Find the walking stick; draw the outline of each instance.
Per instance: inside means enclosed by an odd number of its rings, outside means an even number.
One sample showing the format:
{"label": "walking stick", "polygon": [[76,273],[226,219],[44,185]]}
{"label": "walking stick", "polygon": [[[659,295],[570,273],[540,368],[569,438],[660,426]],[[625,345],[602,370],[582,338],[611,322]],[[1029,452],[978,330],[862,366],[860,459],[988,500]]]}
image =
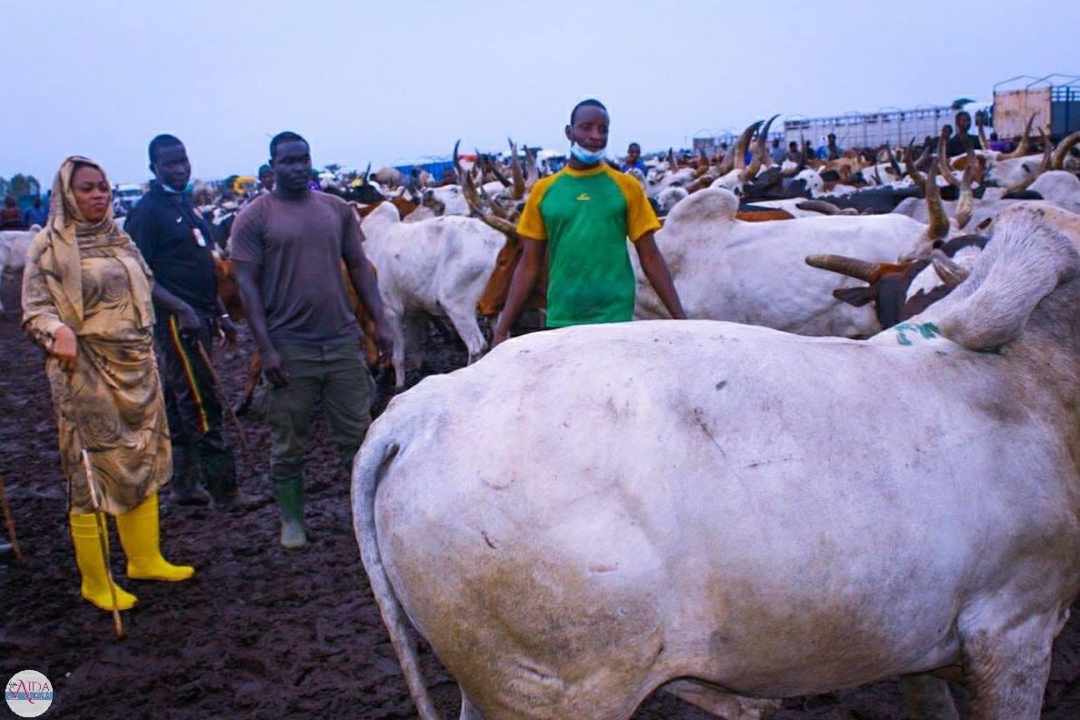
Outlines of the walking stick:
{"label": "walking stick", "polygon": [[109,553],[107,527],[101,505],[101,499],[96,484],[88,452],[84,445],[81,453],[97,526],[99,542],[112,601],[112,614],[115,632],[118,640],[124,639],[125,633],[119,611],[115,584],[112,577],[109,559]]}
{"label": "walking stick", "polygon": [[7,500],[2,476],[0,478],[0,504],[2,506],[7,533],[11,543],[16,560],[20,562],[24,560],[20,547],[17,540],[14,521],[10,506]]}
{"label": "walking stick", "polygon": [[245,432],[239,420],[224,394],[223,386],[209,355],[200,340],[195,339],[195,345],[210,373],[213,381],[215,394],[227,418],[234,424],[242,451],[246,457],[248,453],[248,445]]}

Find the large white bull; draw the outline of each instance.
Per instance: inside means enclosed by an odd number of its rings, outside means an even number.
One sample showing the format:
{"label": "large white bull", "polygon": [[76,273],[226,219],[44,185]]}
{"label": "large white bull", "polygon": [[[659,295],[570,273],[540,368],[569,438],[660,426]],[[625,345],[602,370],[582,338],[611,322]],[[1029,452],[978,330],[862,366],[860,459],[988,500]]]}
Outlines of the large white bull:
{"label": "large white bull", "polygon": [[365,252],[377,270],[380,294],[387,319],[393,332],[392,360],[395,371],[396,388],[404,387],[406,340],[407,331],[422,314],[448,318],[466,346],[470,362],[477,358],[487,345],[477,321],[476,306],[484,287],[494,268],[497,254],[505,240],[501,234],[475,219],[456,216],[446,216],[413,223],[402,223],[396,207],[385,201],[368,215],[361,224],[365,237]]}
{"label": "large white bull", "polygon": [[[666,261],[688,317],[755,324],[807,335],[868,336],[881,329],[872,307],[856,308],[834,299],[831,291],[841,285],[837,278],[806,266],[806,255],[827,254],[854,256],[873,262],[891,262],[916,250],[928,256],[931,246],[927,225],[899,215],[817,217],[757,223],[736,220],[738,200],[727,190],[707,189],[693,194],[675,205],[655,240]],[[663,306],[631,253],[638,281],[635,317],[642,319],[668,317]]]}
{"label": "large white bull", "polygon": [[921,316],[867,341],[803,337],[730,323],[661,321],[569,328],[510,340],[473,367],[429,379],[395,400],[371,428],[355,462],[352,493],[355,530],[367,573],[422,720],[436,720],[406,627],[411,620],[461,686],[464,720],[625,720],[654,689],[667,687],[731,719],[757,717],[762,703],[738,702],[724,692],[767,699],[820,692],[960,664],[973,695],[972,717],[981,720],[1037,720],[1050,667],[1051,645],[1080,586],[1080,328],[1080,216],[1036,206],[1010,210],[967,281]]}

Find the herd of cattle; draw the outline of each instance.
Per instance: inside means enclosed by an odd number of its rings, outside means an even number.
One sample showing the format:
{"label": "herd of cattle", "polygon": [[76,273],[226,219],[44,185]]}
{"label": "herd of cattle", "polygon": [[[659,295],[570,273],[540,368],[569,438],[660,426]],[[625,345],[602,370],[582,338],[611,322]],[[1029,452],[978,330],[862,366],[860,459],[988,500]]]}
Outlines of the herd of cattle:
{"label": "herd of cattle", "polygon": [[[530,188],[544,171],[531,153],[461,162],[455,146],[456,176],[406,187],[392,170],[366,174],[356,187],[327,187],[355,205],[393,334],[392,364],[398,389],[423,347],[421,325],[430,315],[447,320],[467,347],[470,367],[428,379],[396,398],[372,427],[355,462],[352,503],[363,561],[421,718],[439,718],[419,671],[410,624],[425,637],[462,688],[462,720],[587,718],[621,720],[658,687],[724,718],[763,718],[786,696],[827,691],[899,675],[913,717],[957,718],[942,672],[958,668],[972,693],[973,718],[1038,719],[1051,653],[1080,581],[1080,132],[1054,143],[1025,136],[1011,155],[976,149],[947,158],[944,142],[858,153],[824,163],[808,156],[776,165],[765,150],[768,123],[751,125],[725,158],[656,158],[638,178],[663,217],[656,238],[690,320],[571,328],[517,337],[489,353],[479,319],[499,312],[522,247],[514,223]],[[232,208],[205,208],[221,232],[220,291],[240,316],[226,253]],[[666,312],[636,263],[638,320],[664,319]],[[33,231],[0,236],[5,269],[20,269]]]}

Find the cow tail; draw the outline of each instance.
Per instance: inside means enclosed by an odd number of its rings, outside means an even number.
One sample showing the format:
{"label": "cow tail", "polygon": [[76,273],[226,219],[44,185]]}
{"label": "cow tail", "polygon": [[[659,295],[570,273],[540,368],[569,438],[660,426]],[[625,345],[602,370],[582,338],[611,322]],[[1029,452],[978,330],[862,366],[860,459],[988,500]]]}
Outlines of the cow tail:
{"label": "cow tail", "polygon": [[361,552],[362,561],[385,626],[390,636],[412,698],[421,720],[442,720],[435,708],[430,695],[421,675],[415,642],[407,627],[408,620],[390,582],[383,563],[379,546],[375,518],[375,500],[379,481],[399,450],[399,445],[388,437],[386,432],[380,434],[376,423],[357,455],[353,471],[352,496],[354,530]]}

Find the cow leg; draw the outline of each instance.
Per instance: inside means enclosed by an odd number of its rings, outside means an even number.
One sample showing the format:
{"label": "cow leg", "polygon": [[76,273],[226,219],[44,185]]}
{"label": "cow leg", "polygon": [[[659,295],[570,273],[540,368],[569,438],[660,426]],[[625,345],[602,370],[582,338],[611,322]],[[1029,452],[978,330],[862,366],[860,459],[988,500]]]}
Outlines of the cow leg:
{"label": "cow leg", "polygon": [[670,682],[664,685],[660,689],[725,720],[766,720],[774,710],[781,706],[780,701],[745,697],[726,692],[701,682],[685,679]]}
{"label": "cow leg", "polygon": [[468,353],[468,364],[472,363],[479,357],[486,347],[487,343],[479,327],[474,310],[470,307],[466,309],[446,307],[447,316],[466,346]]}
{"label": "cow leg", "polygon": [[459,720],[484,720],[482,713],[473,705],[463,689],[461,689],[461,712]]}
{"label": "cow leg", "polygon": [[959,716],[949,690],[948,683],[941,678],[925,675],[908,675],[900,677],[900,687],[909,720],[959,720]]}
{"label": "cow leg", "polygon": [[[981,608],[973,626],[965,627],[962,620],[960,627],[963,660],[966,683],[973,696],[971,720],[1038,720],[1040,713],[1051,663],[1051,649],[1053,638],[1064,623],[1063,619],[1046,614],[1023,617],[1014,615],[1002,617],[994,612],[997,608]],[[982,624],[982,616],[994,624]]]}

